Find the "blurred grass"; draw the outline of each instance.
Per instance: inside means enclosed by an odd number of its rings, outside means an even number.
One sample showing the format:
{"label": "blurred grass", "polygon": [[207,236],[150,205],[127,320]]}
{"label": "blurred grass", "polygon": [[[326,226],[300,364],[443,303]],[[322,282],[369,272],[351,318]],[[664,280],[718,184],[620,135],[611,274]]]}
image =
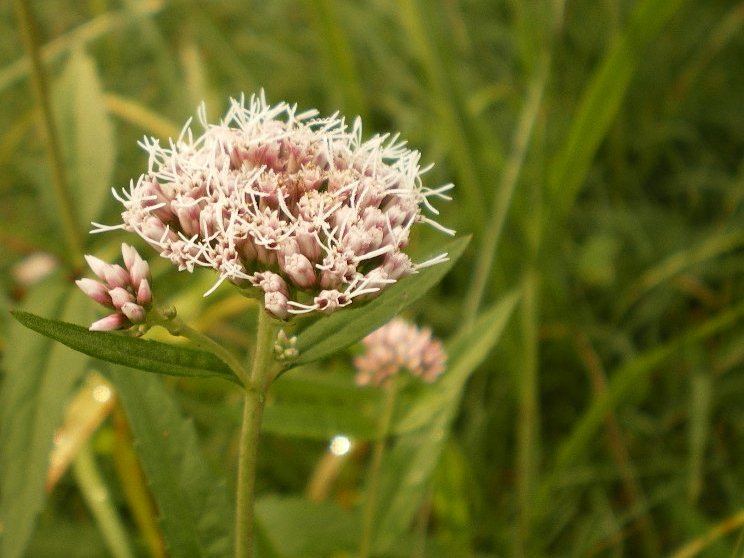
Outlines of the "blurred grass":
{"label": "blurred grass", "polygon": [[[512,287],[521,290],[521,300],[502,342],[470,378],[439,463],[420,495],[423,503],[408,538],[400,541],[401,555],[484,556],[735,556],[741,549],[744,490],[744,323],[742,319],[744,155],[744,3],[727,0],[704,2],[624,0],[529,3],[515,1],[327,0],[256,2],[53,0],[29,3],[39,21],[40,49],[58,111],[66,111],[61,137],[78,152],[86,116],[113,128],[113,177],[105,179],[107,161],[78,159],[66,171],[93,181],[87,165],[99,165],[102,184],[71,184],[73,191],[91,200],[141,174],[147,158],[135,143],[144,134],[173,135],[203,97],[213,120],[225,109],[227,97],[264,88],[270,101],[288,100],[302,107],[362,116],[367,133],[397,131],[437,166],[427,174],[428,185],[455,182],[454,201],[442,206],[442,223],[475,236],[465,256],[435,292],[411,312],[445,339],[453,338]],[[12,273],[20,262],[40,250],[65,257],[54,203],[49,203],[50,173],[36,119],[40,112],[31,93],[31,75],[12,4],[0,3],[0,274],[2,307],[22,305],[31,287]],[[167,386],[193,417],[207,458],[231,478],[236,401],[227,387],[177,381]],[[259,490],[267,496],[300,497],[324,449],[320,442],[267,433],[259,466]],[[28,555],[51,556],[55,534],[79,526],[80,557],[103,544],[72,476],[48,497]],[[189,303],[188,315],[230,343],[241,344],[250,319],[218,291],[219,321],[200,298]],[[360,501],[366,461],[361,453],[345,463],[328,497],[348,509]],[[93,456],[123,518],[131,505],[117,480],[114,452],[98,447]],[[10,397],[23,366],[12,346],[3,362],[3,397]],[[172,284],[174,300],[189,295],[194,286],[165,266],[155,266],[160,285]],[[86,251],[111,252],[124,234],[85,237]],[[97,220],[115,222],[118,209],[108,196]],[[442,239],[425,230],[413,240],[423,247]],[[2,347],[8,351],[9,336],[6,317],[0,319]],[[327,365],[334,375],[349,370],[348,359]],[[22,418],[4,415],[0,427],[7,430]],[[67,78],[75,65],[90,85]],[[126,527],[138,542],[137,521],[127,520]],[[96,211],[93,202],[77,209],[86,216]],[[36,441],[34,459],[43,457],[43,440]],[[88,113],[85,92],[97,92]],[[139,541],[136,555],[148,555]]]}

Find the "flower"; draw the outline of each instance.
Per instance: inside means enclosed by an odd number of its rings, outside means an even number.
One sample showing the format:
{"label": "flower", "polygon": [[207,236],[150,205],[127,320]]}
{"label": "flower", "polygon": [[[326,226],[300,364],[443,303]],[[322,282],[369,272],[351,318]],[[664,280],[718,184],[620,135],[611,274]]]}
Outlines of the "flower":
{"label": "flower", "polygon": [[380,386],[389,378],[403,370],[405,370],[427,382],[433,382],[445,369],[446,355],[440,341],[432,337],[431,330],[427,328],[419,329],[414,325],[400,318],[395,318],[363,339],[365,353],[355,358],[354,363],[357,370],[356,381],[357,385],[371,385]]}
{"label": "flower", "polygon": [[316,311],[328,313],[351,304],[355,298],[372,296],[404,276],[448,259],[445,253],[421,263],[413,263],[404,252],[413,223],[427,223],[446,233],[452,232],[422,213],[422,207],[434,215],[438,213],[429,200],[435,197],[449,199],[444,193],[452,187],[451,183],[434,189],[423,186],[420,176],[431,167],[420,168],[420,152],[408,149],[398,136],[377,135],[363,142],[361,121],[357,118],[350,128],[338,113],[323,119],[313,110],[301,113],[285,102],[270,107],[262,95],[234,100],[220,125],[208,125],[203,104],[197,113],[205,131],[195,139],[188,121],[178,139],[163,147],[154,137],[140,143],[149,154],[148,170],[117,197],[124,207],[121,225],[107,226],[94,223],[94,232],[117,229],[135,232],[180,269],[191,272],[197,267],[214,268],[220,276],[210,293],[225,280],[262,291],[266,309],[277,318]]}
{"label": "flower", "polygon": [[149,266],[132,246],[123,243],[121,248],[125,267],[108,263],[91,255],[86,255],[85,258],[92,270],[102,281],[87,278],[77,279],[76,284],[85,294],[98,303],[115,310],[114,313],[93,323],[89,329],[93,331],[108,331],[126,328],[145,321],[147,310],[151,306],[152,298]]}

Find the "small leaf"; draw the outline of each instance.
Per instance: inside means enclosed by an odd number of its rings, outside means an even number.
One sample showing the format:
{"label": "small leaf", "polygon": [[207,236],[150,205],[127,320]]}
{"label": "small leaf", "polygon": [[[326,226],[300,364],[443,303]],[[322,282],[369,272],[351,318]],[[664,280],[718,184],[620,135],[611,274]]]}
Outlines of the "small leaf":
{"label": "small leaf", "polygon": [[[89,359],[45,338],[35,335],[16,324],[11,324],[4,352],[5,375],[0,397],[0,493],[2,497],[0,504],[0,557],[13,558],[24,556],[38,516],[44,505],[47,470],[55,430],[60,425],[68,400]],[[88,301],[78,293],[70,290],[68,284],[57,277],[41,284],[32,290],[24,307],[34,310],[68,317],[85,315]]]}
{"label": "small leaf", "polygon": [[137,447],[140,460],[158,508],[164,537],[169,548],[169,555],[180,558],[199,557],[221,558],[230,554],[232,545],[231,535],[233,523],[232,509],[225,484],[211,469],[199,446],[193,422],[183,418],[175,402],[158,377],[141,374],[135,374],[123,367],[113,366],[104,371],[111,379],[128,418]]}
{"label": "small leaf", "polygon": [[69,183],[82,226],[87,228],[89,222],[99,215],[103,203],[108,197],[116,153],[114,128],[108,113],[97,68],[93,59],[81,49],[76,49],[72,53],[64,71],[55,85],[55,112],[58,121],[69,177]]}
{"label": "small leaf", "polygon": [[443,278],[462,254],[471,237],[467,236],[453,240],[438,251],[448,253],[449,261],[427,268],[416,274],[405,278],[388,288],[376,298],[358,308],[352,308],[340,311],[319,319],[299,335],[297,345],[300,354],[297,359],[289,363],[288,368],[323,358],[359,340],[369,333],[380,327],[422,296]]}
{"label": "small leaf", "polygon": [[13,312],[14,317],[23,325],[41,334],[58,341],[71,348],[88,355],[102,360],[154,373],[178,376],[201,377],[219,377],[239,384],[240,382],[227,365],[214,355],[204,351],[167,344],[161,342],[102,332],[92,332],[83,327],[73,324],[44,318],[25,312]]}

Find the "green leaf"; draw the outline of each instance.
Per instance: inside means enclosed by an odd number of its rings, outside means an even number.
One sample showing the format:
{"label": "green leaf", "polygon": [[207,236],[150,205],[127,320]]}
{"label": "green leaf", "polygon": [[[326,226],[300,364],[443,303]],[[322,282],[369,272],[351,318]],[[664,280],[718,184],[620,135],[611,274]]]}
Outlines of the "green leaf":
{"label": "green leaf", "polygon": [[284,557],[308,558],[332,556],[350,553],[355,550],[358,537],[358,526],[353,515],[332,503],[311,501],[299,498],[281,498],[272,496],[260,499],[256,503],[257,530],[263,545],[269,548],[263,549],[262,556],[270,551],[274,555]]}
{"label": "green leaf", "polygon": [[351,372],[347,369],[337,373],[314,369],[310,370],[299,370],[292,374],[284,376],[272,386],[270,403],[265,409],[261,430],[274,434],[327,441],[336,435],[344,435],[357,440],[372,439],[377,435],[376,416],[381,403],[381,392],[376,389],[361,389],[353,383]]}
{"label": "green leaf", "polygon": [[240,384],[239,380],[219,358],[205,351],[172,345],[152,340],[146,340],[113,333],[99,332],[92,332],[83,327],[74,324],[43,318],[33,314],[19,311],[12,314],[23,325],[80,352],[102,360],[154,373],[177,376],[202,377],[218,377]]}
{"label": "green leaf", "polygon": [[[4,350],[5,377],[0,395],[0,416],[2,428],[0,432],[0,481],[2,500],[0,504],[0,555],[6,558],[17,558],[24,555],[38,515],[44,505],[46,476],[55,429],[61,424],[68,398],[85,369],[88,358],[48,339],[34,334],[18,324],[12,323]],[[68,284],[57,277],[38,286],[30,293],[25,307],[36,311],[69,317],[85,315],[90,303],[81,294],[71,290]]]}
{"label": "green leaf", "polygon": [[102,205],[108,197],[116,153],[114,128],[105,105],[102,86],[94,60],[79,48],[73,51],[63,73],[55,85],[54,108],[65,157],[68,180],[82,226],[87,227],[100,213]]}
{"label": "green leaf", "polygon": [[112,380],[130,423],[142,466],[159,510],[162,529],[170,555],[178,558],[201,557],[221,558],[230,554],[232,546],[231,536],[233,523],[232,507],[223,481],[211,469],[199,446],[193,423],[190,419],[184,419],[172,397],[162,384],[162,380],[154,376],[133,373],[125,368],[113,366],[104,371]]}
{"label": "green leaf", "polygon": [[548,186],[560,208],[565,211],[571,207],[586,177],[592,160],[618,112],[635,70],[642,58],[644,50],[674,13],[684,4],[685,0],[642,0],[636,3],[627,26],[609,50],[584,91],[570,129],[561,149],[551,162],[548,175]]}
{"label": "green leaf", "polygon": [[323,358],[357,341],[384,324],[422,296],[443,278],[462,254],[471,237],[467,236],[453,240],[441,248],[438,253],[446,252],[450,257],[447,262],[427,268],[416,274],[405,278],[388,288],[379,296],[361,307],[343,310],[319,319],[298,336],[297,347],[300,353],[299,357],[288,364],[288,368]]}
{"label": "green leaf", "polygon": [[465,384],[472,373],[486,358],[498,341],[518,301],[518,294],[513,292],[506,295],[495,305],[480,315],[472,327],[461,333],[448,345],[448,368],[428,397],[422,399],[411,412],[422,425],[420,429],[398,438],[385,458],[382,471],[381,494],[379,509],[382,513],[377,522],[375,547],[380,554],[392,547],[409,527],[426,494],[426,488],[438,462],[460,402]]}

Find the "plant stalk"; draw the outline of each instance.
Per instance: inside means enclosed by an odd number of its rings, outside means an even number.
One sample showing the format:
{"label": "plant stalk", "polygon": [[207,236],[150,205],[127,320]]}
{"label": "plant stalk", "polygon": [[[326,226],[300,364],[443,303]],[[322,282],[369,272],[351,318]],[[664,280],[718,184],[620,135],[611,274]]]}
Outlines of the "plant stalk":
{"label": "plant stalk", "polygon": [[368,558],[372,544],[377,503],[377,497],[379,490],[380,476],[382,461],[387,440],[390,432],[398,389],[398,378],[392,377],[384,385],[386,393],[383,410],[380,419],[378,437],[374,446],[371,466],[367,483],[365,503],[363,511],[362,524],[362,533],[360,541],[359,558]]}
{"label": "plant stalk", "polygon": [[261,420],[266,399],[266,393],[274,376],[274,364],[272,353],[276,330],[275,323],[263,309],[259,309],[258,326],[250,376],[245,386],[244,406],[240,438],[236,504],[235,551],[235,558],[252,558],[254,547],[254,511],[256,467]]}
{"label": "plant stalk", "polygon": [[63,250],[72,266],[77,266],[77,261],[84,252],[82,239],[71,193],[67,182],[61,145],[51,105],[49,89],[41,58],[37,23],[28,0],[19,0],[15,2],[21,37],[30,60],[32,89],[40,110],[46,150],[51,173],[51,184],[65,244],[67,249]]}

